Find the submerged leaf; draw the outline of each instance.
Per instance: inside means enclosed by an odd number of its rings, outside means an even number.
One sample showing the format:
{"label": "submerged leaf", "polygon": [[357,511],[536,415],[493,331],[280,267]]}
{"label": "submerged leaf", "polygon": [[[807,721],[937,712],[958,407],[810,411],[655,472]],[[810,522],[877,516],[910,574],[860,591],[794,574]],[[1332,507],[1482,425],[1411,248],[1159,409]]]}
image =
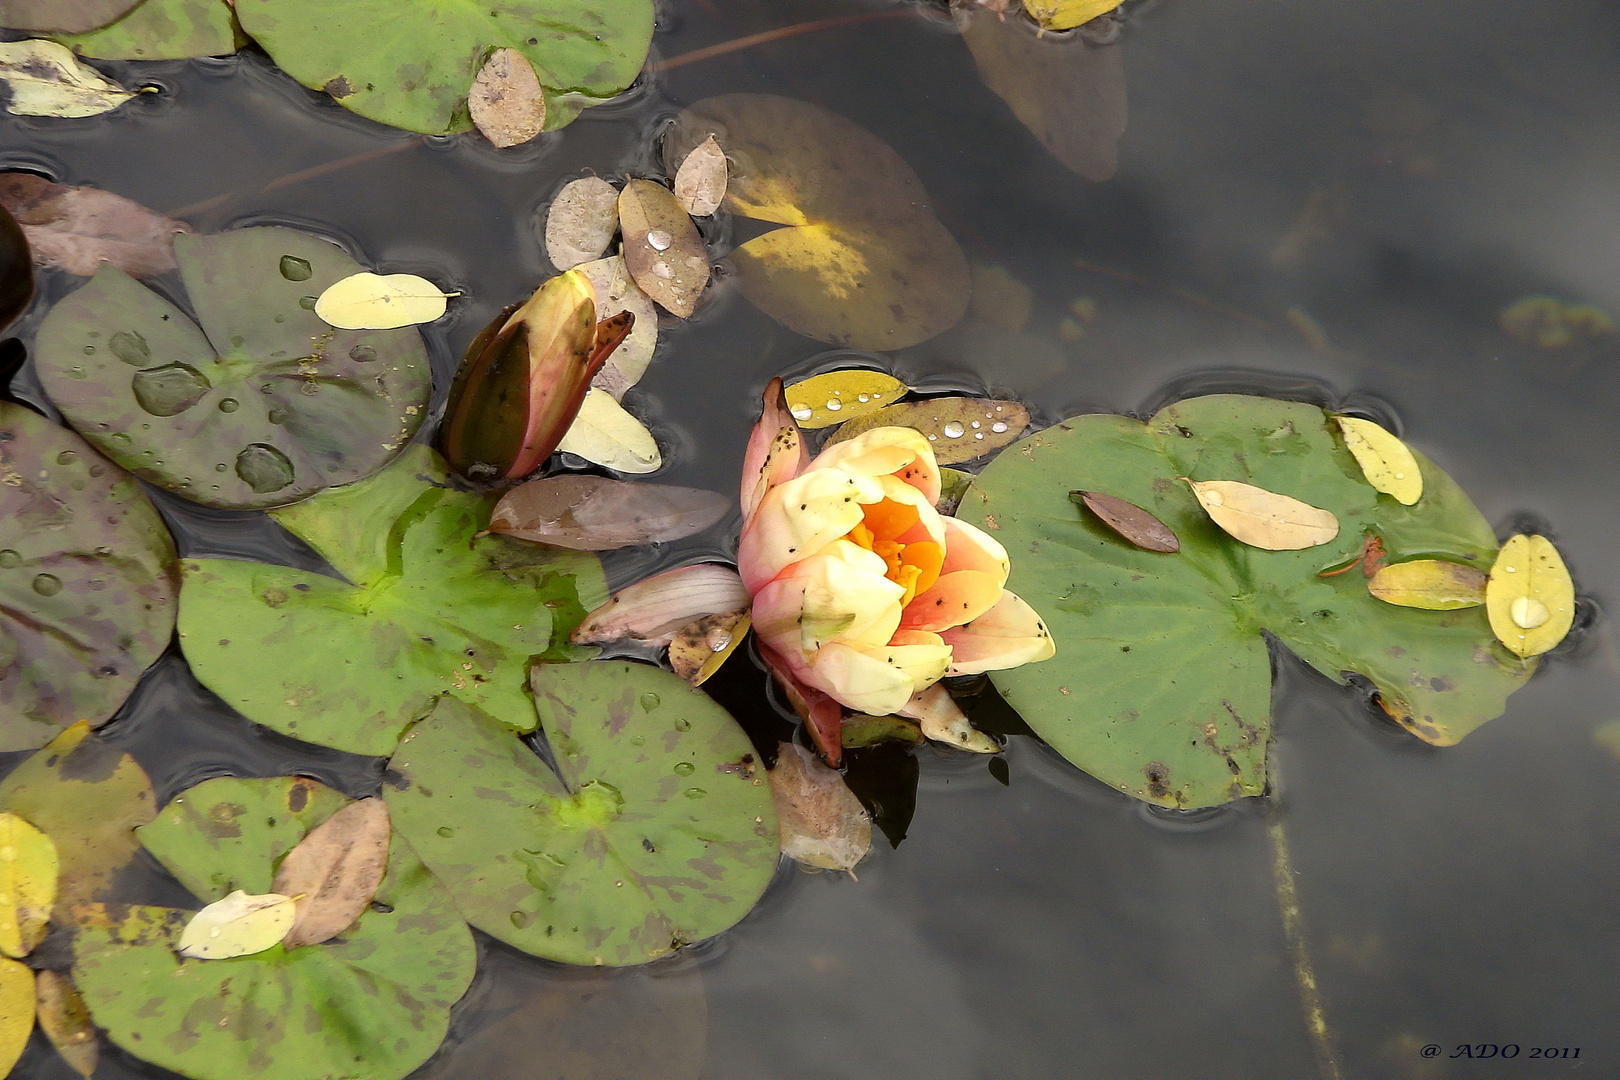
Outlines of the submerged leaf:
{"label": "submerged leaf", "polygon": [[35,991],[38,1023],[62,1058],[85,1078],[94,1075],[99,1059],[99,1043],[84,1001],[68,975],[54,970],[42,970],[36,974]]}
{"label": "submerged leaf", "polygon": [[[77,55],[102,59],[151,61],[227,55],[235,52],[242,42],[232,6],[225,0],[139,0],[134,10],[98,30],[72,34],[53,34],[53,39],[72,50]],[[44,0],[61,7],[63,0]],[[0,0],[1,10],[7,0]]]}
{"label": "submerged leaf", "polygon": [[732,508],[729,500],[718,494],[697,489],[611,479],[587,474],[564,474],[527,482],[505,493],[491,515],[489,530],[526,540],[579,550],[602,551],[644,544],[669,542],[703,530],[721,520]]}
{"label": "submerged leaf", "polygon": [[713,563],[699,563],[661,572],[616,592],[608,601],[590,612],[571,634],[571,640],[578,645],[604,644],[629,638],[666,646],[678,630],[701,616],[735,611],[749,607],[751,598],[735,568]]}
{"label": "submerged leaf", "polygon": [[1377,570],[1367,582],[1369,593],[1384,602],[1399,606],[1431,610],[1452,610],[1479,606],[1485,603],[1487,575],[1478,568],[1446,560],[1418,559],[1387,565]]}
{"label": "submerged leaf", "polygon": [[544,130],[546,117],[546,102],[543,89],[533,66],[523,54],[512,48],[495,49],[479,71],[468,95],[469,114],[476,128],[497,148],[509,148],[532,140]]}
{"label": "submerged leaf", "polygon": [[1227,533],[1245,544],[1271,551],[1294,550],[1317,546],[1331,541],[1339,534],[1339,522],[1334,514],[1290,497],[1238,481],[1194,481],[1183,477],[1211,519]]}
{"label": "submerged leaf", "polygon": [[1414,505],[1422,495],[1422,474],[1411,451],[1401,440],[1373,421],[1342,415],[1335,418],[1348,448],[1362,469],[1368,481],[1376,490],[1390,495],[1404,505]]}
{"label": "submerged leaf", "polygon": [[620,472],[638,474],[655,472],[662,467],[662,459],[656,441],[644,425],[615,401],[611,395],[593,387],[586,395],[572,424],[557,445],[558,450],[575,454],[589,461]]}
{"label": "submerged leaf", "polygon": [[448,296],[430,281],[412,274],[379,275],[369,272],[360,272],[333,283],[320,294],[315,305],[315,314],[333,327],[348,330],[388,330],[434,321],[445,314]]}
{"label": "submerged leaf", "polygon": [[699,686],[718,670],[746,637],[751,625],[750,613],[745,609],[705,616],[687,625],[675,634],[669,645],[669,657],[673,671],[694,686]]}
{"label": "submerged leaf", "polygon": [[48,836],[15,814],[4,812],[0,814],[0,953],[18,958],[28,955],[44,937],[57,891],[59,864],[56,848]]}
{"label": "submerged leaf", "polygon": [[386,806],[380,798],[363,798],[343,808],[309,833],[283,858],[270,890],[296,898],[296,921],[284,939],[288,948],[319,944],[345,932],[367,909],[384,877],[390,840],[390,824]]}
{"label": "submerged leaf", "polygon": [[1059,31],[1071,29],[1114,10],[1120,6],[1120,0],[1025,0],[1024,7],[1026,11],[1042,29]]}
{"label": "submerged leaf", "polygon": [[724,198],[727,182],[727,164],[725,154],[712,135],[687,154],[676,173],[673,183],[674,194],[687,213],[695,217],[708,217],[716,212]]}
{"label": "submerged leaf", "polygon": [[909,427],[921,432],[931,444],[937,462],[942,465],[958,464],[987,455],[1016,441],[1028,425],[1028,413],[1024,406],[1014,401],[951,396],[902,403],[885,407],[840,427],[827,443],[842,442],[873,428],[887,426]]}
{"label": "submerged leaf", "polygon": [[78,61],[68,49],[52,41],[27,40],[0,43],[0,79],[9,89],[8,112],[17,115],[75,118],[96,115],[114,109],[136,96]]}
{"label": "submerged leaf", "polygon": [[1492,632],[1515,655],[1525,659],[1546,652],[1561,642],[1572,627],[1575,609],[1573,581],[1556,547],[1543,536],[1519,534],[1509,539],[1502,547],[1491,570],[1484,594]]}
{"label": "submerged leaf", "polygon": [[199,959],[225,959],[259,953],[281,942],[293,925],[297,906],[291,897],[274,893],[253,895],[237,890],[200,910],[185,927],[179,942],[178,950],[182,956]]}
{"label": "submerged leaf", "polygon": [[884,372],[857,368],[826,372],[787,386],[785,390],[786,400],[794,418],[801,428],[812,429],[829,426],[873,413],[899,400],[911,389],[899,380]]}
{"label": "submerged leaf", "polygon": [[892,715],[879,717],[859,714],[845,718],[842,728],[842,744],[845,750],[877,745],[886,742],[896,742],[914,746],[922,744],[925,740],[919,723],[911,719]]}
{"label": "submerged leaf", "polygon": [[1165,553],[1180,552],[1180,543],[1174,532],[1160,520],[1144,509],[1125,500],[1098,492],[1070,491],[1071,500],[1081,504],[1116,533],[1134,545],[1144,550]]}
{"label": "submerged leaf", "polygon": [[1550,296],[1530,296],[1516,302],[1501,312],[1499,322],[1504,332],[1519,341],[1545,349],[1561,349],[1583,342],[1607,337],[1617,332],[1616,323],[1607,313],[1592,305],[1567,302]]}
{"label": "submerged leaf", "polygon": [[560,272],[601,258],[618,229],[618,208],[619,192],[605,180],[596,176],[587,176],[570,182],[561,189],[548,210],[544,232],[547,257]]}
{"label": "submerged leaf", "polygon": [[606,391],[616,400],[622,400],[624,393],[640,380],[653,358],[658,339],[658,314],[651,300],[630,277],[621,256],[580,264],[577,269],[588,278],[595,290],[598,320],[608,320],[627,310],[635,319],[629,334],[619,346],[613,350],[600,370],[592,379],[592,386]]}
{"label": "submerged leaf", "polygon": [[619,196],[618,209],[623,238],[622,254],[630,276],[648,296],[678,317],[690,317],[711,276],[707,248],[690,217],[669,189],[646,179],[630,179]]}
{"label": "submerged leaf", "polygon": [[851,872],[870,851],[872,837],[870,816],[838,772],[824,765],[813,753],[794,743],[779,743],[777,762],[769,775],[778,821],[781,852],[798,862],[811,867]]}
{"label": "submerged leaf", "polygon": [[28,966],[16,960],[0,957],[0,1075],[9,1076],[28,1043],[34,1026],[36,1005],[35,974]]}
{"label": "submerged leaf", "polygon": [[191,232],[188,225],[150,210],[122,196],[95,188],[60,185],[29,172],[0,172],[0,203],[17,219],[29,241],[36,264],[87,277],[95,274],[102,262],[109,262],[132,276],[146,277],[171,271],[177,268],[174,245],[176,235]]}
{"label": "submerged leaf", "polygon": [[0,0],[0,26],[28,32],[75,33],[90,31],[110,24],[134,8],[142,0]]}

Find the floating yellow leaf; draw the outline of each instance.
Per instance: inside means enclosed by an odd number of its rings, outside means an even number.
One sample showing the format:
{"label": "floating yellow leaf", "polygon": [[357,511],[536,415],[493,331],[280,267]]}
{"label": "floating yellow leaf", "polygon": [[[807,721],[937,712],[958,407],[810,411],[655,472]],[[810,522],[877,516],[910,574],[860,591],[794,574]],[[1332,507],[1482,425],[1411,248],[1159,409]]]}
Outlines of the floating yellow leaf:
{"label": "floating yellow leaf", "polygon": [[296,904],[293,898],[275,893],[252,895],[237,889],[223,899],[207,906],[193,916],[182,932],[179,945],[180,955],[200,959],[221,959],[254,954],[270,948],[283,940],[291,929],[296,918]]}
{"label": "floating yellow leaf", "polygon": [[1024,8],[1041,28],[1047,30],[1068,30],[1086,23],[1119,7],[1121,0],[1025,0]]}
{"label": "floating yellow leaf", "polygon": [[99,1044],[85,1003],[68,975],[51,970],[37,972],[35,991],[38,1023],[63,1059],[85,1078],[92,1077],[99,1060]]}
{"label": "floating yellow leaf", "polygon": [[1393,564],[1380,568],[1366,584],[1373,597],[1394,605],[1431,610],[1449,610],[1478,606],[1485,603],[1486,574],[1478,568],[1448,561],[1422,559]]}
{"label": "floating yellow leaf", "polygon": [[1401,440],[1373,421],[1349,416],[1336,416],[1336,420],[1349,450],[1356,459],[1370,485],[1379,491],[1390,495],[1404,505],[1413,505],[1420,499],[1423,488],[1422,473],[1412,452]]}
{"label": "floating yellow leaf", "polygon": [[674,671],[694,686],[702,685],[727,660],[746,636],[751,626],[750,612],[743,610],[705,615],[677,632],[669,645],[669,658]]}
{"label": "floating yellow leaf", "polygon": [[1329,542],[1337,536],[1340,524],[1332,513],[1290,497],[1237,481],[1194,481],[1183,477],[1213,521],[1230,535],[1248,545],[1268,550],[1294,550],[1312,547]]}
{"label": "floating yellow leaf", "polygon": [[0,958],[0,1076],[8,1076],[27,1045],[34,1025],[35,1013],[35,974],[29,967],[16,960]]}
{"label": "floating yellow leaf", "polygon": [[0,951],[11,957],[25,957],[43,938],[55,898],[59,868],[57,850],[49,838],[22,818],[10,813],[0,813]]}
{"label": "floating yellow leaf", "polygon": [[895,402],[909,390],[906,384],[883,372],[864,369],[846,369],[820,374],[786,387],[786,399],[794,418],[803,429],[821,428],[869,414]]}
{"label": "floating yellow leaf", "polygon": [[1498,640],[1519,657],[1526,658],[1545,653],[1563,640],[1572,625],[1575,607],[1573,582],[1555,546],[1543,536],[1519,534],[1509,539],[1503,546],[1491,570],[1484,594],[1491,627]]}
{"label": "floating yellow leaf", "polygon": [[434,321],[445,314],[448,296],[430,281],[411,274],[378,275],[368,272],[361,272],[339,280],[322,292],[315,305],[315,314],[331,326],[348,330],[386,330]]}
{"label": "floating yellow leaf", "polygon": [[586,396],[572,425],[558,445],[558,449],[575,454],[589,461],[621,472],[635,474],[656,472],[662,465],[661,455],[655,440],[644,425],[615,401],[607,392],[593,387]]}
{"label": "floating yellow leaf", "polygon": [[83,117],[111,111],[135,95],[78,61],[71,51],[58,43],[36,40],[0,42],[0,78],[11,92],[6,107],[12,114],[59,117]]}

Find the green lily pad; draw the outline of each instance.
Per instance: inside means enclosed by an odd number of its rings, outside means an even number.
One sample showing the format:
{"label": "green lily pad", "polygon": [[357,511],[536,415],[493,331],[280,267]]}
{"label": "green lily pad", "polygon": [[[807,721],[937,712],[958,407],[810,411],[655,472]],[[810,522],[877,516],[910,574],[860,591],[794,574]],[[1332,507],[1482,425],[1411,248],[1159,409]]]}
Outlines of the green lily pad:
{"label": "green lily pad", "polygon": [[466,97],[476,75],[492,51],[508,46],[525,55],[546,91],[546,129],[561,128],[585,108],[618,94],[636,78],[646,58],[653,28],[652,0],[448,0],[402,4],[394,0],[347,0],[339,6],[326,0],[255,0],[237,7],[244,28],[288,74],[310,88],[323,91],[346,108],[384,124],[433,135],[470,129]]}
{"label": "green lily pad", "polygon": [[[396,832],[390,846],[388,871],[371,907],[344,934],[322,944],[288,949],[279,944],[264,952],[226,960],[181,959],[174,947],[191,912],[126,905],[80,905],[73,974],[96,1023],[118,1045],[148,1062],[199,1080],[307,1080],[311,1077],[364,1077],[370,1080],[397,1080],[428,1059],[446,1035],[449,1011],[471,983],[477,956],[472,937],[450,899]],[[251,780],[224,778],[205,782],[179,795],[139,834],[144,846],[202,901],[211,902],[238,888],[253,893],[268,892],[278,860],[308,832],[351,800],[310,779],[281,777]]]}
{"label": "green lily pad", "polygon": [[449,697],[407,734],[391,763],[399,781],[384,793],[396,826],[452,894],[472,925],[524,952],[568,963],[618,966],[643,963],[731,927],[753,907],[768,885],[778,861],[778,835],[770,788],[745,733],[722,708],[678,677],[651,666],[617,660],[534,667],[535,701],[558,767],[556,773],[498,721]]}
{"label": "green lily pad", "polygon": [[34,32],[83,32],[106,26],[139,4],[142,0],[0,0],[0,26],[15,30]]}
{"label": "green lily pad", "polygon": [[[1221,394],[1179,402],[1144,423],[1112,414],[1076,417],[1009,447],[986,468],[963,499],[957,515],[986,529],[1007,547],[1013,564],[1008,586],[1041,612],[1058,648],[1054,660],[991,674],[996,686],[1038,734],[1078,767],[1140,799],[1187,809],[1264,792],[1271,727],[1267,632],[1330,678],[1356,672],[1373,682],[1385,711],[1422,739],[1440,745],[1453,743],[1503,711],[1506,699],[1532,672],[1494,641],[1482,608],[1440,612],[1395,607],[1372,598],[1359,568],[1327,579],[1317,575],[1353,560],[1369,531],[1381,539],[1392,561],[1427,555],[1489,568],[1498,545],[1487,522],[1453,480],[1420,456],[1425,495],[1407,508],[1369,486],[1329,415],[1316,406]],[[1341,531],[1329,544],[1297,551],[1267,551],[1240,544],[1211,523],[1180,478],[1241,480],[1337,514]],[[1182,541],[1179,555],[1139,551],[1068,500],[1073,488],[1101,492],[1139,504],[1172,528]]]}
{"label": "green lily pad", "polygon": [[87,33],[53,35],[54,39],[79,55],[93,58],[152,61],[227,55],[235,52],[242,41],[231,7],[223,0],[143,0],[136,8],[108,26]]}
{"label": "green lily pad", "polygon": [[416,446],[376,477],[271,513],[279,523],[307,542],[348,580],[285,567],[225,559],[184,560],[179,635],[190,667],[201,682],[250,719],[299,739],[362,754],[389,755],[407,724],[427,714],[440,694],[451,693],[485,709],[515,729],[531,730],[536,721],[525,683],[531,658],[571,659],[584,654],[568,643],[568,634],[607,594],[600,563],[593,554],[482,535],[496,499],[454,490],[440,458],[427,447]]}
{"label": "green lily pad", "polygon": [[96,727],[108,720],[170,641],[176,617],[175,549],[163,522],[134,479],[96,454],[81,438],[19,405],[0,401],[0,752],[42,747],[69,724],[84,718]]}
{"label": "green lily pad", "polygon": [[381,331],[337,331],[314,315],[314,298],[335,281],[365,269],[338,248],[314,236],[285,228],[261,226],[211,236],[177,236],[175,248],[186,291],[203,329],[172,304],[111,265],[103,265],[89,283],[57,304],[43,321],[36,340],[36,361],[42,384],[71,425],[110,457],[145,480],[207,505],[234,509],[284,505],[372,474],[400,453],[420,425],[431,388],[424,342],[415,328]]}

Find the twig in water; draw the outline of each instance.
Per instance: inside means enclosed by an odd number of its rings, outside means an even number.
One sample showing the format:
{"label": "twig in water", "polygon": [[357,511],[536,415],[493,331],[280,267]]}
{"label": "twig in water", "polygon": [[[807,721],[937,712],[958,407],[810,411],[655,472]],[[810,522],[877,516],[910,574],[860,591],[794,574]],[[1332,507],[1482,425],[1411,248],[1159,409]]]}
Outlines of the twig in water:
{"label": "twig in water", "polygon": [[646,65],[646,72],[659,72],[798,35],[863,23],[915,16],[927,16],[919,8],[908,7],[834,17],[797,24],[742,37],[695,50]]}
{"label": "twig in water", "polygon": [[1273,806],[1268,815],[1267,832],[1272,848],[1275,888],[1286,941],[1292,964],[1302,1009],[1322,1080],[1342,1080],[1343,1075],[1334,1040],[1326,1020],[1325,1009],[1315,973],[1309,956],[1298,895],[1283,824],[1279,813]]}

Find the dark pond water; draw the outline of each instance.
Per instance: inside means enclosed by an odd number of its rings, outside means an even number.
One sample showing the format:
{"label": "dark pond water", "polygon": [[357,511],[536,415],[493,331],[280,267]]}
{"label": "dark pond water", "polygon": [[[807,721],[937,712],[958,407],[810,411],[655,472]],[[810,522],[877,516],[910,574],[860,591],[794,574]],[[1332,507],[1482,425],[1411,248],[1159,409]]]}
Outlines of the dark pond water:
{"label": "dark pond water", "polygon": [[[949,23],[919,14],[827,30],[671,69],[532,148],[499,154],[471,137],[420,142],[360,120],[296,86],[255,55],[141,69],[162,90],[102,119],[0,122],[0,163],[116,191],[210,231],[250,223],[292,223],[341,238],[390,271],[423,272],[468,294],[429,334],[441,385],[473,332],[548,273],[534,229],[537,208],[581,172],[656,174],[655,136],[681,106],[717,92],[762,91],[815,100],[876,132],[913,165],[974,263],[1000,265],[1034,289],[1034,316],[1020,335],[979,319],[888,360],[922,385],[985,386],[1023,398],[1045,421],[1096,408],[1144,413],[1171,397],[1213,387],[1382,404],[1409,440],[1451,472],[1506,534],[1527,516],[1557,539],[1595,611],[1609,600],[1620,559],[1620,360],[1613,338],[1569,351],[1536,351],[1501,334],[1496,313],[1522,295],[1545,293],[1620,311],[1620,9],[1599,3],[1453,0],[1398,5],[1370,0],[1164,0],[1136,9],[1122,41],[1130,118],[1114,180],[1089,184],[1053,160],[981,81]],[[453,1040],[421,1076],[758,1080],[1035,1078],[1277,1080],[1323,1075],[1303,1015],[1274,882],[1269,823],[1280,822],[1291,850],[1310,960],[1345,1077],[1483,1078],[1620,1075],[1620,765],[1593,734],[1620,719],[1620,653],[1601,615],[1489,724],[1453,749],[1424,747],[1291,658],[1277,660],[1278,796],[1185,820],[1146,812],[1023,736],[1010,739],[1005,785],[979,759],[924,748],[908,838],[875,851],[857,881],[784,869],[761,906],[734,930],[678,959],[614,979],[543,964],[484,942],[480,979],[457,1013]],[[658,360],[631,399],[666,448],[666,481],[728,491],[767,377],[815,366],[825,347],[785,331],[734,294],[722,294],[694,321],[666,326]],[[358,794],[377,784],[375,763],[269,736],[199,689],[174,652],[152,671],[106,735],[139,757],[165,797],[209,775],[307,773]],[[654,50],[664,58],[782,25],[873,9],[817,0],[724,4],[684,0],[666,13]],[[258,516],[204,513],[162,500],[184,552],[310,559]],[[758,669],[734,661],[716,693],[758,732],[777,724]],[[662,565],[725,549],[731,523],[655,556]],[[69,1070],[38,1037],[17,1075],[66,1080]],[[1449,1059],[1462,1043],[1519,1045],[1515,1061]],[[375,158],[294,183],[276,179],[365,152]],[[101,1077],[157,1075],[111,1052]],[[1098,312],[1076,337],[1069,305],[1087,297]],[[1531,1047],[1579,1048],[1578,1059],[1529,1061]],[[622,580],[655,564],[621,556],[609,565]],[[44,284],[46,302],[77,284],[59,277]],[[41,400],[26,368],[12,392]],[[893,785],[892,761],[869,774]]]}

